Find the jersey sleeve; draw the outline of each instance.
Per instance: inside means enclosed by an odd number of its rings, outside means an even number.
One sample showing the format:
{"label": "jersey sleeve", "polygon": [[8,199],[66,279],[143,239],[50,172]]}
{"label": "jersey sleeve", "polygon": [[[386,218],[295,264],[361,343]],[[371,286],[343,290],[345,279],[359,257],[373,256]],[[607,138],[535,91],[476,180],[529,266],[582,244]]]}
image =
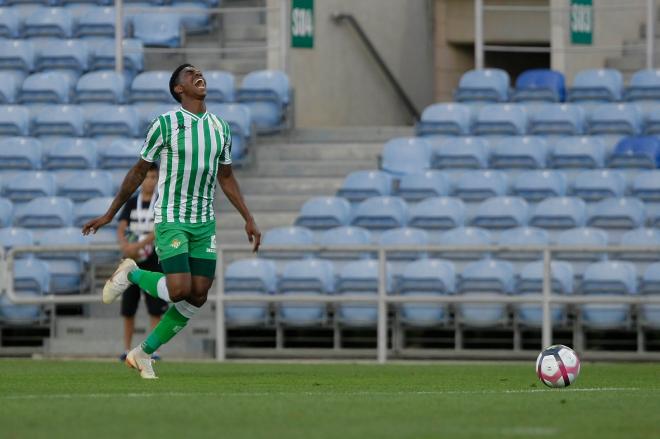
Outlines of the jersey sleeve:
{"label": "jersey sleeve", "polygon": [[161,129],[160,118],[158,118],[153,121],[151,125],[140,153],[141,158],[149,162],[157,161],[164,144]]}
{"label": "jersey sleeve", "polygon": [[232,163],[231,149],[232,147],[232,140],[231,131],[228,123],[223,119],[221,119],[221,125],[223,129],[223,138],[225,139],[222,152],[219,159],[220,164],[228,165]]}

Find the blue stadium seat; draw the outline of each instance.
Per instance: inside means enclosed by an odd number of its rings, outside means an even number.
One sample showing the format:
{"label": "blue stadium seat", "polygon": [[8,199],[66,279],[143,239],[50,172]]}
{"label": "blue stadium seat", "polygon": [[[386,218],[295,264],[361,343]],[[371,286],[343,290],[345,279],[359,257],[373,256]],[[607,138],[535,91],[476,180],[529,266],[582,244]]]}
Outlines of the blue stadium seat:
{"label": "blue stadium seat", "polygon": [[13,105],[0,105],[0,135],[9,136],[28,136],[30,127],[30,117],[29,110],[23,106]]}
{"label": "blue stadium seat", "polygon": [[133,166],[138,159],[139,154],[143,141],[130,139],[116,139],[106,148],[97,148],[98,155],[97,160],[97,166],[101,169],[127,169]]}
{"label": "blue stadium seat", "polygon": [[[174,101],[168,104],[149,102],[141,104],[135,102],[133,106],[138,116],[139,124],[139,132],[145,136],[146,136],[151,125],[158,116],[173,110],[177,108]],[[212,104],[207,104],[207,111],[216,114],[211,109]],[[232,139],[235,135],[234,131],[232,128]],[[234,151],[232,146],[232,156]]]}
{"label": "blue stadium seat", "polygon": [[74,21],[73,17],[68,10],[64,8],[54,7],[49,8],[42,8],[36,9],[34,13],[27,17],[24,23],[22,32],[24,37],[46,37],[69,38],[73,37]]}
{"label": "blue stadium seat", "polygon": [[176,48],[182,46],[182,17],[177,13],[144,13],[140,14],[136,14],[133,18],[134,37],[142,41],[147,46]]}
{"label": "blue stadium seat", "polygon": [[476,169],[487,168],[489,155],[487,143],[484,139],[472,137],[462,137],[449,140],[438,145],[432,146],[432,167],[440,169],[450,169],[457,168]]}
{"label": "blue stadium seat", "polygon": [[[0,228],[0,242],[5,251],[15,247],[31,246],[34,245],[34,240],[33,233],[27,229],[15,227],[10,227],[3,224],[3,228]],[[18,253],[17,257],[25,257],[30,256],[27,254]],[[1,200],[0,204],[2,204]]]}
{"label": "blue stadium seat", "polygon": [[[520,294],[541,294],[543,289],[544,266],[543,261],[538,261],[527,264],[523,267],[519,276],[516,287],[516,292]],[[570,263],[559,261],[551,261],[551,289],[554,294],[570,294],[574,293],[573,268]],[[520,304],[516,306],[516,315],[519,323],[524,326],[537,328],[542,325],[542,306],[537,304]],[[565,305],[553,304],[551,307],[551,318],[554,326],[565,323],[566,313],[566,309]]]}
{"label": "blue stadium seat", "polygon": [[359,204],[355,208],[352,221],[352,225],[375,230],[382,230],[406,226],[408,210],[406,202],[402,199],[398,197],[384,196],[379,196],[367,199]]}
{"label": "blue stadium seat", "polygon": [[552,197],[544,200],[537,205],[532,214],[529,221],[530,226],[552,229],[566,229],[584,226],[586,221],[586,205],[584,201],[576,197]]}
{"label": "blue stadium seat", "polygon": [[528,213],[529,208],[526,201],[519,197],[501,196],[491,198],[484,201],[479,205],[472,221],[472,226],[490,229],[505,229],[525,226],[527,221]]}
{"label": "blue stadium seat", "polygon": [[127,101],[127,85],[126,76],[114,71],[103,70],[101,71],[91,72],[84,75],[79,79],[76,88],[76,101],[79,103],[97,103],[122,104]]}
{"label": "blue stadium seat", "polygon": [[616,168],[629,168],[656,169],[660,163],[660,139],[653,136],[633,136],[624,138],[617,144],[614,152],[610,158],[609,163],[609,167]]}
{"label": "blue stadium seat", "polygon": [[383,150],[381,168],[385,171],[396,176],[422,172],[430,167],[431,161],[431,147],[424,139],[420,138],[411,137],[409,138],[395,138],[385,143]]}
{"label": "blue stadium seat", "polygon": [[439,135],[469,135],[471,130],[472,118],[471,112],[469,107],[465,105],[454,103],[440,103],[428,106],[423,112],[421,116],[421,120],[416,124],[416,132],[418,136]]}
{"label": "blue stadium seat", "polygon": [[[486,230],[473,227],[457,227],[446,232],[441,235],[439,240],[439,244],[446,247],[454,247],[487,246],[492,245],[493,241],[491,234]],[[457,259],[474,259],[486,257],[489,252],[475,252],[467,251],[441,253],[442,256],[452,260]]]}
{"label": "blue stadium seat", "polygon": [[207,111],[223,119],[229,124],[232,136],[232,160],[239,160],[245,157],[247,150],[247,146],[252,136],[252,119],[249,107],[242,104],[207,104]]}
{"label": "blue stadium seat", "polygon": [[660,201],[660,171],[648,171],[646,172],[641,172],[636,175],[632,183],[631,191],[631,195],[641,199],[646,202],[656,202]]}
{"label": "blue stadium seat", "polygon": [[[403,295],[443,295],[455,293],[455,267],[451,262],[438,259],[425,259],[412,262],[405,267],[397,286],[397,291]],[[447,322],[449,317],[448,306],[444,304],[418,303],[402,303],[399,308],[400,322],[407,326],[418,327],[424,327],[435,326]]]}
{"label": "blue stadium seat", "polygon": [[[603,247],[608,245],[609,239],[607,231],[590,227],[576,227],[578,228],[569,229],[562,232],[557,236],[556,245],[563,246],[574,247],[576,246]],[[568,260],[584,260],[591,261],[603,259],[604,253],[573,252],[569,251],[555,252],[555,257]]]}
{"label": "blue stadium seat", "polygon": [[[14,305],[6,294],[0,297],[0,320],[11,325],[20,325],[33,324],[39,322],[43,316],[43,311],[41,305]],[[30,276],[29,271],[35,269],[33,266],[27,267],[17,264],[14,271],[15,280],[14,278],[15,289],[16,293],[22,297],[27,297],[36,298],[48,290],[47,286],[45,289],[29,289],[15,287],[21,284],[24,278],[20,277],[24,275]],[[38,267],[37,269],[43,268],[47,270],[47,266],[44,262],[42,267]],[[49,279],[42,281],[47,285]],[[48,274],[46,270],[43,276],[47,277]]]}
{"label": "blue stadium seat", "polygon": [[[54,251],[39,254],[39,259],[47,261],[50,275],[50,291],[55,294],[62,293],[74,293],[81,291],[81,279],[83,271],[82,263],[88,259],[88,254],[81,252],[74,252]],[[85,245],[86,241],[80,232],[80,228],[70,227],[65,227],[45,230],[37,236],[37,244],[42,247],[59,246]]]}
{"label": "blue stadium seat", "polygon": [[[117,233],[115,229],[111,227],[107,227],[96,231],[96,233],[87,236],[86,241],[89,245],[93,246],[113,244],[117,244]],[[115,264],[122,256],[119,251],[97,251],[91,252],[89,256],[90,263],[95,264],[106,263]],[[79,209],[77,205],[76,210]]]}
{"label": "blue stadium seat", "polygon": [[653,101],[660,100],[660,70],[650,69],[645,69],[636,72],[632,77],[625,93],[625,99],[628,101],[642,101],[649,100]]}
{"label": "blue stadium seat", "polygon": [[[391,229],[384,232],[380,237],[379,244],[384,247],[409,246],[426,246],[430,244],[428,233],[421,229],[409,227],[400,227],[402,228]],[[426,252],[421,253],[412,251],[391,251],[387,253],[388,260],[413,260],[427,256]]]}
{"label": "blue stadium seat", "polygon": [[56,69],[62,69],[71,71],[78,75],[89,69],[90,50],[86,42],[82,40],[76,39],[64,40],[50,39],[44,43],[44,47],[39,50],[35,60],[36,69],[39,71],[44,71]]}
{"label": "blue stadium seat", "polygon": [[526,134],[527,128],[527,114],[523,106],[512,104],[495,104],[482,107],[477,116],[473,131],[477,135],[509,135],[513,136]]}
{"label": "blue stadium seat", "polygon": [[515,86],[515,90],[512,95],[512,101],[517,102],[564,102],[566,94],[565,79],[563,74],[557,71],[548,69],[531,69],[525,71],[517,77]]}
{"label": "blue stadium seat", "polygon": [[138,74],[134,79],[131,86],[131,100],[134,102],[155,102],[173,104],[175,103],[169,91],[169,79],[172,72],[162,71],[151,71]]}
{"label": "blue stadium seat", "polygon": [[[505,230],[501,232],[497,241],[500,246],[520,246],[524,247],[537,246],[547,246],[550,242],[549,233],[543,229],[532,227],[525,227],[523,226]],[[513,251],[502,251],[498,252],[498,257],[510,260],[525,260],[536,259],[541,256],[541,252],[533,251],[511,250]]]}
{"label": "blue stadium seat", "polygon": [[[207,103],[216,102],[233,102],[235,99],[235,79],[232,73],[224,71],[212,70],[204,72],[204,77],[206,81],[206,89],[207,93],[206,100]],[[187,7],[190,5],[184,5]]]}
{"label": "blue stadium seat", "polygon": [[294,259],[307,257],[310,253],[305,251],[295,251],[279,252],[269,251],[269,247],[281,246],[294,247],[299,247],[312,246],[314,243],[314,236],[312,231],[306,228],[295,226],[289,226],[271,229],[266,232],[263,237],[261,248],[262,257],[273,258],[277,258]]}
{"label": "blue stadium seat", "polygon": [[0,104],[13,104],[17,103],[18,95],[25,77],[24,72],[14,71],[8,71],[6,72],[0,71]]}
{"label": "blue stadium seat", "polygon": [[[272,261],[259,258],[252,258],[235,261],[228,265],[225,271],[225,294],[243,293],[256,294],[271,294],[275,293],[277,285],[276,267]],[[269,307],[267,303],[231,303],[225,304],[225,316],[228,326],[260,326],[265,324],[269,317]]]}
{"label": "blue stadium seat", "polygon": [[86,118],[87,136],[103,136],[107,135],[131,137],[140,137],[138,116],[133,106],[127,105],[116,106],[101,105],[88,108],[89,112]]}
{"label": "blue stadium seat", "polygon": [[5,182],[4,187],[4,196],[15,202],[26,202],[38,197],[42,197],[55,195],[56,188],[54,176],[50,173],[38,171],[26,171],[16,174]]}
{"label": "blue stadium seat", "polygon": [[16,38],[20,38],[21,30],[21,21],[19,16],[15,10],[7,7],[2,7],[4,8],[0,8],[0,38],[11,39]]}
{"label": "blue stadium seat", "polygon": [[640,200],[636,198],[625,198],[608,198],[601,201],[596,204],[588,218],[588,224],[593,227],[610,228],[629,229],[641,227],[644,225],[646,218],[644,203]]}
{"label": "blue stadium seat", "polygon": [[640,292],[644,294],[660,294],[660,262],[656,262],[648,265],[644,271],[641,281]]}
{"label": "blue stadium seat", "polygon": [[351,213],[351,207],[349,202],[345,199],[337,197],[313,197],[304,203],[295,222],[296,225],[313,229],[325,230],[330,228],[349,225]]}
{"label": "blue stadium seat", "polygon": [[[637,293],[637,280],[635,267],[632,263],[617,261],[601,261],[590,265],[586,268],[581,285],[581,293],[586,294],[620,294],[625,295]],[[615,329],[625,327],[629,324],[629,305],[621,304],[588,304],[580,306],[583,326],[593,329]]]}
{"label": "blue stadium seat", "polygon": [[[372,260],[363,260],[346,263],[339,272],[335,290],[339,294],[353,294],[375,295],[378,293],[379,265],[378,261]],[[336,305],[336,317],[340,325],[347,327],[374,327],[377,323],[377,304],[352,304],[340,304]],[[390,269],[386,269],[386,291],[391,291],[393,279]]]}
{"label": "blue stadium seat", "polygon": [[503,70],[499,69],[485,69],[481,70],[472,70],[467,72],[461,77],[458,88],[455,93],[455,100],[459,102],[506,102],[508,99],[510,83],[509,75]]}
{"label": "blue stadium seat", "polygon": [[9,69],[20,70],[27,73],[28,72],[34,71],[35,59],[35,52],[34,43],[29,40],[21,40],[19,39],[11,40],[0,39],[0,68],[5,69]]}
{"label": "blue stadium seat", "polygon": [[337,196],[345,198],[352,202],[361,202],[369,198],[379,196],[386,196],[392,194],[392,177],[385,172],[372,170],[352,171],[345,179],[337,193]]}
{"label": "blue stadium seat", "polygon": [[554,135],[571,136],[584,134],[586,125],[586,118],[583,109],[577,105],[567,104],[559,105],[545,105],[530,115],[528,132],[532,135]]}
{"label": "blue stadium seat", "polygon": [[454,195],[466,201],[477,202],[493,197],[506,195],[508,188],[508,180],[506,176],[503,172],[497,171],[486,170],[480,171],[467,172],[462,175],[456,183],[454,191]]}
{"label": "blue stadium seat", "polygon": [[289,104],[291,91],[288,77],[285,72],[270,70],[252,72],[245,76],[239,89],[236,96],[237,101],[249,106],[253,121],[259,131],[276,131],[280,129],[283,123],[286,110]]}
{"label": "blue stadium seat", "polygon": [[513,168],[534,169],[545,168],[548,151],[548,146],[545,140],[537,137],[528,136],[520,137],[503,138],[495,142],[491,151],[490,163],[492,168],[499,169]]}
{"label": "blue stadium seat", "polygon": [[537,171],[528,171],[520,174],[514,181],[512,191],[514,195],[519,196],[530,202],[537,202],[550,197],[564,196],[566,194],[567,184],[565,175],[561,172],[542,170]]}
{"label": "blue stadium seat", "polygon": [[656,135],[660,134],[660,106],[654,103],[654,105],[650,106],[644,113],[644,134],[649,135]]}
{"label": "blue stadium seat", "polygon": [[[100,216],[104,214],[113,201],[113,197],[101,197],[97,198],[93,198],[78,204],[75,207],[73,218],[73,225],[77,227],[81,227],[86,223],[92,219]],[[108,227],[113,228],[117,226],[117,217],[115,217]]]}
{"label": "blue stadium seat", "polygon": [[[360,227],[348,226],[344,226],[326,230],[317,237],[319,245],[327,247],[358,246],[363,246],[372,244],[371,233],[366,229]],[[321,252],[319,256],[326,259],[355,259],[368,257],[370,253],[361,253],[346,251],[347,252],[335,251],[329,251],[327,252]]]}
{"label": "blue stadium seat", "polygon": [[633,135],[641,134],[642,128],[642,116],[639,110],[635,105],[627,104],[610,104],[597,107],[592,113],[588,123],[589,127],[588,132],[593,135],[600,134]]}
{"label": "blue stadium seat", "polygon": [[9,200],[4,198],[0,198],[0,227],[8,227],[12,225],[13,207],[12,202]]}
{"label": "blue stadium seat", "polygon": [[594,137],[585,136],[583,137],[567,137],[559,139],[555,144],[554,148],[550,155],[549,165],[554,168],[586,168],[590,169],[603,167],[605,163],[605,146],[602,140]]}
{"label": "blue stadium seat", "polygon": [[67,136],[80,137],[84,136],[84,111],[81,107],[73,105],[49,105],[44,107],[41,111],[37,112],[33,119],[33,125],[32,134],[36,136]]}
{"label": "blue stadium seat", "polygon": [[56,142],[49,151],[44,154],[43,159],[43,168],[52,170],[61,169],[91,169],[96,167],[96,153],[97,147],[95,141],[87,138],[65,138]]}
{"label": "blue stadium seat", "polygon": [[15,263],[13,272],[14,288],[19,293],[32,292],[39,295],[50,292],[50,283],[49,268],[46,262],[33,258],[19,259]]}
{"label": "blue stadium seat", "polygon": [[47,72],[35,73],[27,77],[23,83],[19,95],[19,102],[26,104],[35,103],[65,104],[72,102],[75,83],[74,77],[60,71],[51,71]]}
{"label": "blue stadium seat", "polygon": [[[625,232],[621,237],[620,242],[621,246],[638,247],[651,247],[660,246],[660,231],[655,228],[647,228],[641,227]],[[645,252],[627,252],[619,254],[620,259],[640,261],[657,261],[657,255],[655,252],[651,253]]]}
{"label": "blue stadium seat", "polygon": [[623,78],[621,72],[613,69],[592,69],[581,71],[576,75],[573,84],[568,93],[568,100],[574,102],[612,102],[621,100],[623,89]]}
{"label": "blue stadium seat", "polygon": [[102,171],[91,170],[93,171],[82,171],[76,172],[70,177],[65,180],[58,188],[57,194],[72,199],[75,203],[85,201],[91,198],[109,196],[113,195],[113,186],[111,177],[109,173]]}
{"label": "blue stadium seat", "polygon": [[[489,293],[510,294],[514,292],[515,280],[513,265],[505,261],[489,259],[468,263],[460,276],[458,288],[459,293],[465,294],[474,293]],[[458,304],[457,311],[461,324],[471,327],[487,327],[505,323],[507,319],[506,305],[502,304]]]}
{"label": "blue stadium seat", "polygon": [[604,198],[615,197],[620,197],[624,195],[626,184],[624,175],[617,171],[611,170],[592,170],[579,173],[574,179],[572,194],[587,201],[598,201]]}
{"label": "blue stadium seat", "polygon": [[440,172],[431,170],[420,173],[410,174],[402,176],[398,188],[397,195],[409,202],[414,201],[420,201],[426,198],[442,196],[446,196],[450,190],[450,184],[445,175]]}
{"label": "blue stadium seat", "polygon": [[14,217],[14,225],[18,227],[39,228],[67,227],[72,225],[73,217],[73,202],[67,198],[59,197],[37,197],[25,204],[19,205],[16,209]]}
{"label": "blue stadium seat", "polygon": [[172,12],[180,14],[181,18],[181,23],[187,34],[197,34],[209,32],[211,29],[211,19],[212,15],[207,11],[208,6],[201,4],[198,2],[188,2],[186,3],[174,3],[171,7]]}
{"label": "blue stadium seat", "polygon": [[42,146],[40,141],[36,139],[28,137],[10,137],[0,140],[0,170],[33,170],[40,169],[41,165]]}
{"label": "blue stadium seat", "polygon": [[[144,49],[142,41],[135,39],[125,39],[122,41],[123,53],[123,60],[124,70],[134,75],[144,69]],[[102,39],[93,49],[93,53],[90,68],[94,70],[115,69],[115,46],[114,39]],[[90,42],[90,46],[93,44]]]}
{"label": "blue stadium seat", "polygon": [[[114,7],[107,7],[93,8],[79,18],[75,33],[77,37],[102,37],[113,38],[115,35],[115,11]],[[123,35],[128,35],[128,16],[124,11],[124,30]]]}
{"label": "blue stadium seat", "polygon": [[[319,259],[307,259],[289,263],[284,268],[278,284],[278,293],[283,294],[304,294],[309,295],[330,294],[334,292],[334,268],[331,262]],[[279,310],[279,321],[288,326],[315,326],[323,323],[327,320],[326,306],[322,303],[283,303]]]}
{"label": "blue stadium seat", "polygon": [[431,230],[445,230],[463,226],[466,218],[466,209],[464,204],[459,198],[445,197],[428,198],[410,207],[408,226],[413,227]]}

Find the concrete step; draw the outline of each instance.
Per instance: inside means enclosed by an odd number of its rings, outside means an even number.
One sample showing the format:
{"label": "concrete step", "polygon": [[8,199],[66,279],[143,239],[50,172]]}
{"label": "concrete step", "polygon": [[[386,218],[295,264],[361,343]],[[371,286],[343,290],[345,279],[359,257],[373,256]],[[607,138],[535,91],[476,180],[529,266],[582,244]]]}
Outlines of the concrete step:
{"label": "concrete step", "polygon": [[228,71],[238,76],[247,74],[253,71],[266,69],[267,65],[266,57],[264,55],[262,59],[236,59],[238,58],[229,59],[225,58],[217,59],[218,65],[218,69]]}
{"label": "concrete step", "polygon": [[320,144],[284,144],[266,145],[256,148],[256,154],[257,160],[290,160],[294,161],[301,160],[343,160],[347,161],[360,160],[372,160],[376,167],[378,156],[382,153],[383,143],[346,143]]}
{"label": "concrete step", "polygon": [[364,143],[381,142],[385,142],[396,137],[405,137],[414,136],[414,127],[410,126],[351,126],[349,127],[334,127],[296,128],[281,135],[270,137],[269,141],[273,143],[305,143],[307,144],[316,143],[366,142]]}
{"label": "concrete step", "polygon": [[267,26],[259,24],[251,25],[246,25],[226,24],[222,30],[226,41],[233,40],[266,40],[267,36]]}
{"label": "concrete step", "polygon": [[253,41],[251,40],[224,40],[223,47],[232,51],[222,53],[222,58],[228,60],[232,59],[245,60],[261,60],[266,58],[267,50],[265,49],[266,41],[260,40]]}
{"label": "concrete step", "polygon": [[375,169],[378,165],[372,160],[355,160],[351,161],[339,160],[297,160],[295,161],[284,161],[262,162],[257,165],[256,171],[260,176],[269,177],[332,177],[343,178],[349,173],[358,170]]}
{"label": "concrete step", "polygon": [[[284,193],[280,195],[268,194],[270,195],[262,195],[244,194],[244,198],[248,206],[251,210],[263,212],[277,212],[298,211],[303,204],[310,197],[307,195],[289,195]],[[234,209],[228,199],[223,196],[216,205],[216,211],[223,212],[227,212]]]}
{"label": "concrete step", "polygon": [[[263,231],[276,227],[291,225],[293,225],[298,213],[297,212],[267,212],[253,211],[252,213],[259,227]],[[225,212],[219,214],[216,218],[218,230],[242,230],[245,224],[243,218],[236,212]]]}
{"label": "concrete step", "polygon": [[630,56],[611,58],[606,59],[605,66],[609,68],[617,69],[623,72],[634,72],[641,69],[645,68],[646,63],[645,58],[639,55],[630,55]]}
{"label": "concrete step", "polygon": [[266,177],[262,177],[252,172],[244,174],[237,172],[237,176],[241,189],[244,194],[259,195],[273,194],[301,195],[311,196],[316,195],[330,195],[335,193],[341,186],[344,176],[340,177],[301,178],[285,177],[276,178]]}

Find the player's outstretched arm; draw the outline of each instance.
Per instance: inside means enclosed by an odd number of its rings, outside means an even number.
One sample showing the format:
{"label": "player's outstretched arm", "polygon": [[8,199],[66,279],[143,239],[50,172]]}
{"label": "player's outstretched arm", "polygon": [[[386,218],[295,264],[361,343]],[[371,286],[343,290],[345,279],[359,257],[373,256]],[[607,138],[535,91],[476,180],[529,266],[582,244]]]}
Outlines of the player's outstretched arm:
{"label": "player's outstretched arm", "polygon": [[105,214],[90,221],[83,226],[82,231],[83,235],[95,234],[98,229],[111,222],[119,210],[143,182],[150,167],[151,163],[140,158],[137,163],[131,168],[125,177],[120,188],[119,192],[116,196]]}
{"label": "player's outstretched arm", "polygon": [[253,251],[257,252],[259,248],[261,239],[261,234],[254,219],[245,203],[237,181],[233,174],[231,165],[220,165],[218,175],[218,181],[224,193],[232,204],[246,221],[245,229],[250,243],[253,243]]}

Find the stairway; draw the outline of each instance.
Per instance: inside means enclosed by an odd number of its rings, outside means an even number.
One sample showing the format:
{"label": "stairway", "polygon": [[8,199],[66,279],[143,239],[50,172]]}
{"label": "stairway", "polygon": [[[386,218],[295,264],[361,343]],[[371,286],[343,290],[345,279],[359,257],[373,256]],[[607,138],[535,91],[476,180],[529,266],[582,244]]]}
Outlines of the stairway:
{"label": "stairway", "polygon": [[[621,71],[624,77],[624,82],[628,83],[632,75],[637,71],[646,68],[646,51],[645,47],[646,41],[646,23],[640,23],[639,37],[633,40],[624,41],[621,56],[606,58],[605,67],[609,68],[613,68]],[[655,26],[655,67],[660,66],[660,19]]]}

